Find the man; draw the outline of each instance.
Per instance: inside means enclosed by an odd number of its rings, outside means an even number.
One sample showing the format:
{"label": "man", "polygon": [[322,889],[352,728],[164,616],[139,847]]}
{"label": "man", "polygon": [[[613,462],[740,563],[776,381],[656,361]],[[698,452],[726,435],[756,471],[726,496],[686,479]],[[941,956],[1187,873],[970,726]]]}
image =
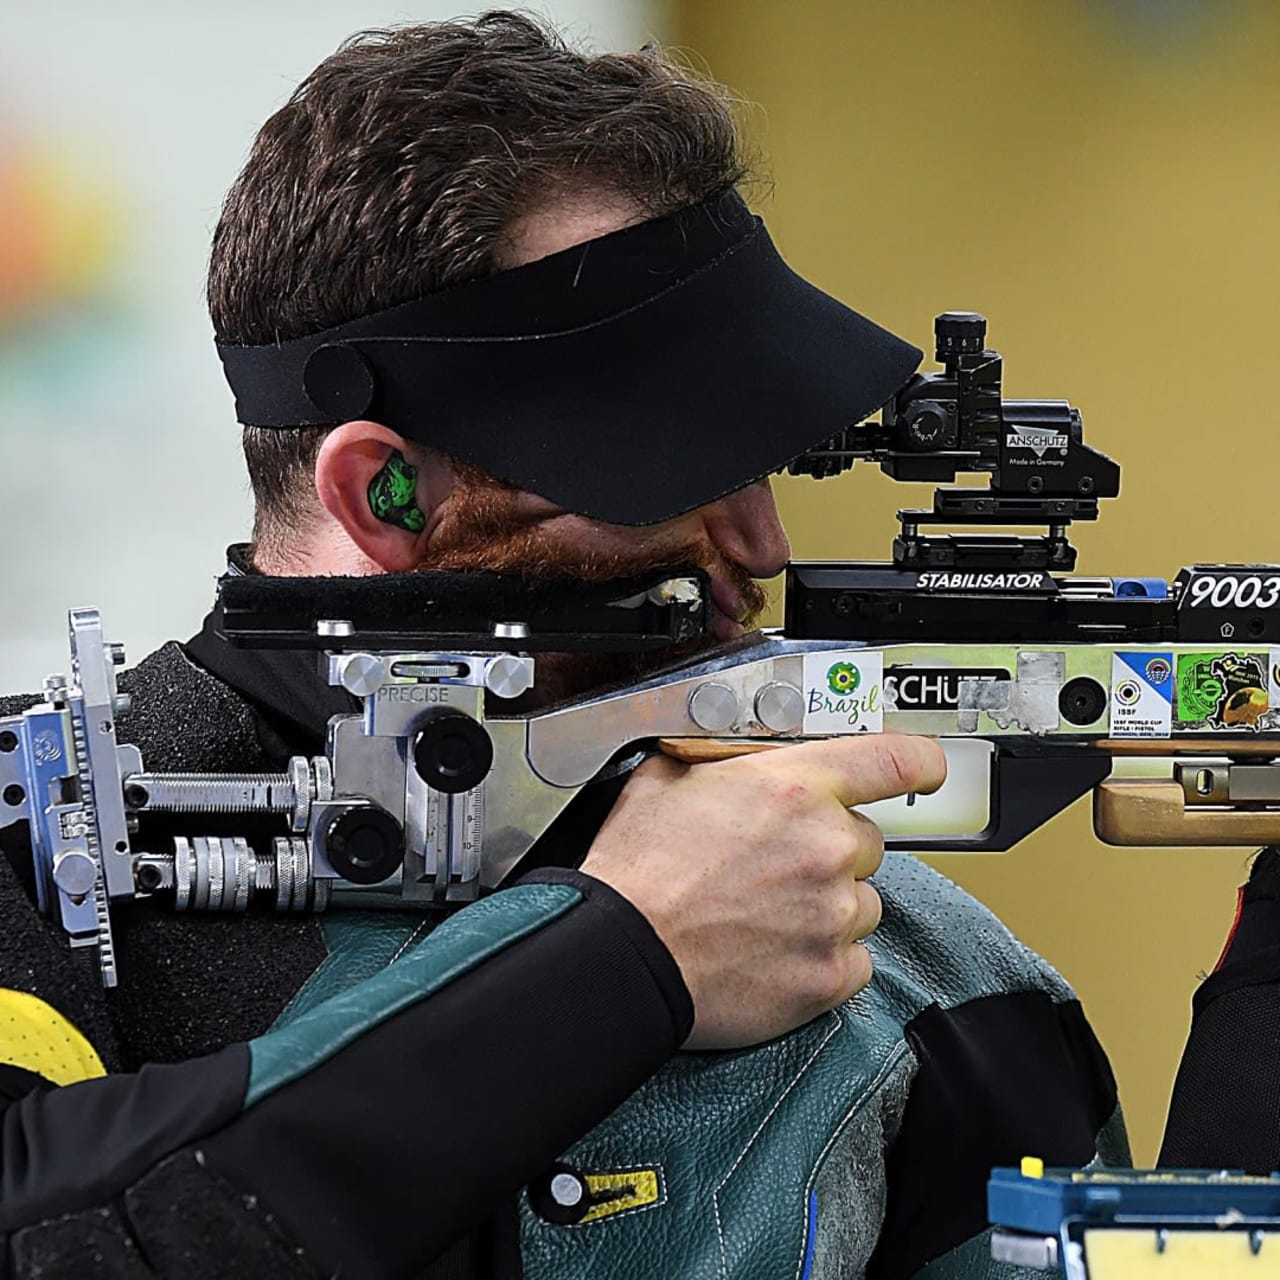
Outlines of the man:
{"label": "man", "polygon": [[[65,1042],[12,1062],[0,1225],[15,1275],[104,1273],[578,1276],[997,1275],[981,1238],[986,1168],[1032,1150],[1056,1163],[1085,1163],[1121,1139],[1110,1072],[1066,985],[963,893],[907,858],[881,863],[880,835],[849,805],[940,784],[943,762],[932,744],[877,736],[690,769],[651,760],[621,790],[596,783],[575,827],[548,838],[540,870],[445,922],[334,913],[323,926],[250,916],[206,921],[138,909],[121,914],[122,989],[106,1003],[87,990],[21,890],[31,868],[10,840],[4,975]],[[584,58],[527,18],[499,13],[462,23],[366,34],[324,62],[262,130],[216,231],[208,295],[258,504],[253,547],[233,550],[231,572],[308,578],[462,568],[600,580],[692,561],[711,575],[721,640],[740,633],[789,551],[763,476],[887,400],[920,354],[791,275],[732,189],[743,170],[725,100],[650,54]],[[119,728],[153,769],[266,769],[319,746],[328,716],[352,708],[295,655],[231,650],[214,612],[200,636],[147,658],[128,681],[135,707]],[[121,1075],[49,1091],[81,1031]],[[611,673],[559,655],[538,696],[567,696]]]}

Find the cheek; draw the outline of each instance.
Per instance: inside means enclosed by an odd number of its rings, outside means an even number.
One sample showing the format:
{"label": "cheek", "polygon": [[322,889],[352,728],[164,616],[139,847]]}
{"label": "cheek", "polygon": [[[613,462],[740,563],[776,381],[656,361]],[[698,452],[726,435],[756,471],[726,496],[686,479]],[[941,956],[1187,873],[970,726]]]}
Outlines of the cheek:
{"label": "cheek", "polygon": [[664,535],[664,526],[656,526],[652,529],[640,529],[604,524],[576,514],[562,513],[557,516],[540,521],[536,527],[538,539],[546,544],[598,556],[616,557],[625,560],[647,558],[669,546],[679,545],[679,540]]}

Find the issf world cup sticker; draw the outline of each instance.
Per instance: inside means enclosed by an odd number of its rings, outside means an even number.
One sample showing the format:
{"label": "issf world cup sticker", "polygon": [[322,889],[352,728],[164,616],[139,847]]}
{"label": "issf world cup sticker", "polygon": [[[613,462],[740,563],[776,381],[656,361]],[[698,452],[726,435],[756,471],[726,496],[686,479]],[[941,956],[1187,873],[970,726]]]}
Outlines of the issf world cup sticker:
{"label": "issf world cup sticker", "polygon": [[1171,652],[1118,652],[1113,654],[1110,723],[1110,736],[1134,738],[1168,738],[1171,734],[1173,703],[1173,660]]}
{"label": "issf world cup sticker", "polygon": [[810,652],[804,656],[803,677],[805,704],[802,732],[806,734],[842,734],[883,731],[883,653],[872,650]]}
{"label": "issf world cup sticker", "polygon": [[1270,705],[1269,654],[1263,652],[1207,651],[1177,656],[1176,721],[1180,728],[1228,730],[1257,730]]}

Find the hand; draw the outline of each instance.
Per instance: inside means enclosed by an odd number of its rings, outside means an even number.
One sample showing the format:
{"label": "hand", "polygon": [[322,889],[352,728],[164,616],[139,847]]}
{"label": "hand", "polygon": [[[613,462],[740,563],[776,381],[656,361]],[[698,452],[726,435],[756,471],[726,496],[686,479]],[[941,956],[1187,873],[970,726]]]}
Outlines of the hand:
{"label": "hand", "polygon": [[848,807],[898,795],[936,790],[946,777],[945,755],[932,740],[893,734],[871,734],[799,744],[717,763],[682,765],[660,755],[648,761],[631,777],[581,868],[623,894],[643,913],[676,959],[694,1001],[695,1025],[685,1048],[738,1048],[777,1036],[833,1007],[863,988],[871,978],[871,957],[860,943],[880,922],[880,898],[866,881],[883,858],[883,837],[876,825]]}

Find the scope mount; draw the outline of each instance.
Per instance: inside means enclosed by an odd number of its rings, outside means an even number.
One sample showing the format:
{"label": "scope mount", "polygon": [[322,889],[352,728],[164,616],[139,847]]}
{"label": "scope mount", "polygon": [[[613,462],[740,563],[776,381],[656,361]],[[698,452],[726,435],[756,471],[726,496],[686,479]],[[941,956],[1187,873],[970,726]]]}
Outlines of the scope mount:
{"label": "scope mount", "polygon": [[[943,370],[915,375],[884,407],[880,420],[851,426],[789,464],[788,472],[825,478],[849,469],[858,458],[876,462],[891,478],[907,481],[952,481],[962,472],[988,474],[988,488],[937,488],[932,509],[899,509],[900,531],[893,544],[893,564],[900,569],[1034,569],[1071,571],[1077,558],[1067,532],[1072,521],[1097,519],[1099,499],[1119,494],[1119,467],[1114,461],[1084,444],[1081,413],[1063,400],[1003,400],[1001,354],[985,348],[986,319],[975,312],[949,312],[935,317],[935,355]],[[974,531],[985,526],[1044,527],[1041,535],[984,533],[924,534],[921,529],[933,524]]]}

